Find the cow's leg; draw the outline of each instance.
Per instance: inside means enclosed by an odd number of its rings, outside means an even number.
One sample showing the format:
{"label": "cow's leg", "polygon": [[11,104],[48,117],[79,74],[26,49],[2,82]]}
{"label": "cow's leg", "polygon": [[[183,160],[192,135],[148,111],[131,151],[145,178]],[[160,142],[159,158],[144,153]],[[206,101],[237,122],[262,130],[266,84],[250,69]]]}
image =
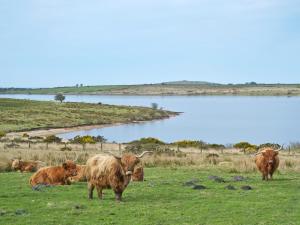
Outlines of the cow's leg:
{"label": "cow's leg", "polygon": [[93,199],[93,191],[95,186],[92,184],[88,182],[88,197],[89,199]]}
{"label": "cow's leg", "polygon": [[270,179],[273,180],[273,173],[271,171],[270,175]]}
{"label": "cow's leg", "polygon": [[120,202],[122,199],[122,192],[120,191],[115,191],[115,197],[116,201]]}
{"label": "cow's leg", "polygon": [[102,188],[98,186],[95,188],[97,188],[98,198],[101,199],[102,199]]}
{"label": "cow's leg", "polygon": [[265,176],[266,175],[262,174],[262,180],[265,180]]}

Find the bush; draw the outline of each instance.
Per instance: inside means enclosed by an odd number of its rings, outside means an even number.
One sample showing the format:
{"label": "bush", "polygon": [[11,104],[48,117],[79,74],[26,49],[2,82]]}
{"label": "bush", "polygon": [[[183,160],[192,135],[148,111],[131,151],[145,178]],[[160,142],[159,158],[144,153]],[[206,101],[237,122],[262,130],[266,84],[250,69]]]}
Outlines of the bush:
{"label": "bush", "polygon": [[125,152],[130,152],[135,154],[139,154],[143,152],[144,151],[153,151],[155,155],[156,154],[160,155],[161,154],[167,154],[173,156],[183,157],[186,156],[185,153],[183,153],[179,151],[175,151],[171,149],[166,145],[157,144],[153,143],[148,143],[144,144],[140,143],[131,143],[125,147]]}
{"label": "bush", "polygon": [[281,147],[281,145],[274,143],[267,143],[259,145],[259,148],[270,148],[277,149]]}
{"label": "bush", "polygon": [[162,145],[166,144],[162,141],[158,139],[152,137],[148,137],[146,138],[141,138],[141,139],[130,142],[129,144],[154,144]]}
{"label": "bush", "polygon": [[0,138],[7,136],[5,135],[7,134],[3,131],[0,131]]}
{"label": "bush", "polygon": [[54,135],[49,135],[51,136],[47,136],[44,140],[44,142],[49,143],[60,143],[62,139]]}
{"label": "bush", "polygon": [[155,110],[159,109],[158,108],[158,104],[156,103],[151,103],[151,108]]}
{"label": "bush", "polygon": [[185,148],[190,147],[201,148],[203,149],[207,148],[207,144],[205,142],[201,141],[185,140],[181,140],[183,141],[178,141],[171,144],[177,145],[179,147]]}
{"label": "bush", "polygon": [[68,146],[67,146],[60,148],[60,151],[72,151],[72,148]]}

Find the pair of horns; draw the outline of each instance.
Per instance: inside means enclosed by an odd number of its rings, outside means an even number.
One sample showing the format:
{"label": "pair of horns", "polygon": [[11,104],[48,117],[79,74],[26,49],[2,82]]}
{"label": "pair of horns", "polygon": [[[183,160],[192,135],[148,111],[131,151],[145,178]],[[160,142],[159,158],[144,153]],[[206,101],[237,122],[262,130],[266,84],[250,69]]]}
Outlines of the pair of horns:
{"label": "pair of horns", "polygon": [[[152,151],[145,151],[139,155],[134,155],[138,158],[142,158],[145,154],[149,153],[149,154],[154,152]],[[109,154],[113,156],[118,159],[121,159],[121,156],[117,156],[110,152],[106,152]]]}
{"label": "pair of horns", "polygon": [[[282,150],[283,150],[284,144],[282,144],[281,147],[273,151],[278,152]],[[262,153],[261,151],[257,153],[254,155],[258,155]]]}

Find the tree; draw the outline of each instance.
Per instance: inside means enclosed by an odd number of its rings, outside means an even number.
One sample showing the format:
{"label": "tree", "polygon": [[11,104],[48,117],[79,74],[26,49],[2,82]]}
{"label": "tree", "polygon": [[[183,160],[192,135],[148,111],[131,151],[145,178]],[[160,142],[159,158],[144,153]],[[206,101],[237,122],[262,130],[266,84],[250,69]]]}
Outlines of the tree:
{"label": "tree", "polygon": [[57,137],[54,135],[49,135],[51,136],[47,136],[44,140],[44,142],[46,143],[46,147],[48,150],[48,144],[51,143],[60,143],[62,139],[58,137]]}
{"label": "tree", "polygon": [[158,108],[158,104],[156,103],[151,103],[151,105],[152,109],[153,109],[157,110]]}
{"label": "tree", "polygon": [[76,136],[72,139],[74,140],[71,140],[72,143],[81,144],[83,148],[83,150],[85,150],[86,144],[95,144],[96,142],[94,137],[88,135],[84,136],[78,136],[80,135]]}
{"label": "tree", "polygon": [[253,148],[257,149],[257,146],[255,145],[253,145],[247,142],[238,142],[240,143],[236,143],[233,147],[238,149],[242,149],[244,153],[246,153],[246,149],[250,148],[254,149]]}
{"label": "tree", "polygon": [[56,101],[60,101],[61,103],[65,100],[65,96],[62,94],[60,93],[54,96],[56,97],[54,98]]}

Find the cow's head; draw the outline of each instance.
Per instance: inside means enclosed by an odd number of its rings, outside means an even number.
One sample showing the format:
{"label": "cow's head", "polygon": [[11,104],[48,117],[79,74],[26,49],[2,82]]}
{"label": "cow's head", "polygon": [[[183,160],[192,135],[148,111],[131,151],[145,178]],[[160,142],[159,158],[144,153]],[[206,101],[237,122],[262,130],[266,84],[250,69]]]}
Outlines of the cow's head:
{"label": "cow's head", "polygon": [[75,176],[77,175],[77,169],[76,164],[72,161],[70,160],[66,160],[62,165],[62,166],[64,169],[66,173],[67,178],[68,177]]}
{"label": "cow's head", "polygon": [[116,158],[120,160],[123,168],[124,169],[127,176],[131,176],[134,170],[134,168],[139,162],[140,164],[140,160],[145,154],[149,153],[153,153],[150,151],[145,151],[140,155],[136,155],[129,153],[124,154],[122,157],[119,157],[115,156]]}
{"label": "cow's head", "polygon": [[275,165],[276,156],[277,156],[279,152],[275,150],[271,149],[266,149],[260,153],[262,154],[264,158],[267,163],[268,167],[273,167],[274,163]]}
{"label": "cow's head", "polygon": [[12,162],[12,166],[11,166],[13,170],[17,170],[20,169],[21,164],[21,160],[17,159],[13,159]]}

